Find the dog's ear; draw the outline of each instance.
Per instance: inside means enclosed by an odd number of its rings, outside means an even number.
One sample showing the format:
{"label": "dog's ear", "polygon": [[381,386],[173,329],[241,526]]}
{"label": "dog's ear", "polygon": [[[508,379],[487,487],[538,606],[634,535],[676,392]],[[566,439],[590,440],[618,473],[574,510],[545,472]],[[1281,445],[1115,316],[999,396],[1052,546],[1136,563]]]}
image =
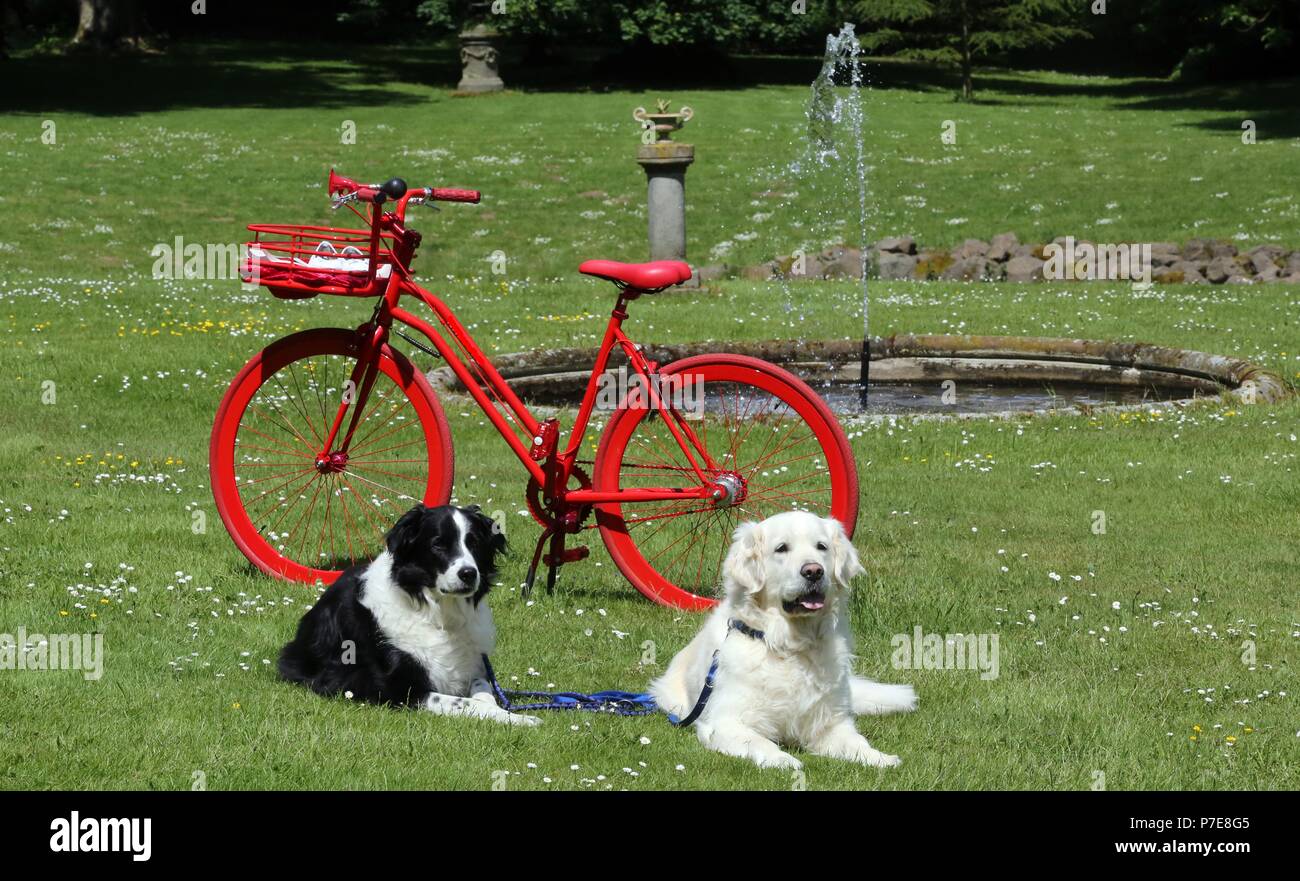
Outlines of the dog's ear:
{"label": "dog's ear", "polygon": [[825,518],[831,532],[832,564],[833,576],[841,587],[848,588],[850,581],[855,577],[865,573],[865,569],[860,562],[858,552],[851,542],[843,525],[835,518]]}
{"label": "dog's ear", "polygon": [[496,519],[486,513],[477,505],[472,505],[464,509],[483,531],[483,535],[487,536],[489,545],[494,554],[502,554],[507,550],[507,544],[503,524],[499,524]]}
{"label": "dog's ear", "polygon": [[395,557],[409,556],[414,549],[422,532],[424,515],[430,510],[422,504],[417,504],[399,518],[386,537],[386,546],[390,553]]}
{"label": "dog's ear", "polygon": [[763,560],[763,536],[761,524],[753,522],[743,522],[737,527],[733,536],[733,542],[723,563],[723,574],[728,586],[734,585],[748,595],[753,595],[762,590],[765,584]]}

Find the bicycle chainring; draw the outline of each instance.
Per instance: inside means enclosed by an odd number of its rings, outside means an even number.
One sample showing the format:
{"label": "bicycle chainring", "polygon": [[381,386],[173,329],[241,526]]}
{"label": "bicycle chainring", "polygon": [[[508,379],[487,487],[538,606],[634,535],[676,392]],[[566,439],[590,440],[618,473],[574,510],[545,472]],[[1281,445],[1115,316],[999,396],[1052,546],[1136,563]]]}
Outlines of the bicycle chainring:
{"label": "bicycle chainring", "polygon": [[[537,522],[544,527],[551,527],[556,525],[556,519],[544,504],[542,496],[542,488],[535,479],[529,479],[525,494],[526,505],[530,513]],[[570,483],[577,480],[577,487],[570,488],[592,489],[592,482],[586,471],[580,465],[574,465],[570,477]],[[585,505],[579,510],[578,527],[583,527],[593,511],[593,505]]]}

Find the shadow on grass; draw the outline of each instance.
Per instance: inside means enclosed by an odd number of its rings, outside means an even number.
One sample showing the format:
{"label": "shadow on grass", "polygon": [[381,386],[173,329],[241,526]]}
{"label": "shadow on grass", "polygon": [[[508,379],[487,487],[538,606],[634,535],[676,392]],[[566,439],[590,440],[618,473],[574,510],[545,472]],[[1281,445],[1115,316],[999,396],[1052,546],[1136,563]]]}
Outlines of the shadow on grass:
{"label": "shadow on grass", "polygon": [[453,80],[458,73],[448,54],[432,49],[408,52],[380,65],[352,55],[358,50],[340,46],[224,43],[218,44],[175,45],[160,55],[91,56],[87,55],[17,57],[5,64],[6,86],[0,105],[6,112],[74,112],[106,116],[122,116],[193,108],[340,109],[365,105],[399,106],[422,103],[425,99],[394,87],[403,82],[438,84]]}
{"label": "shadow on grass", "polygon": [[[6,112],[33,113],[77,112],[111,117],[198,108],[308,109],[341,110],[360,106],[407,107],[430,101],[410,86],[438,89],[448,98],[461,73],[455,44],[445,40],[389,47],[324,43],[218,42],[173,45],[164,54],[143,56],[28,55],[5,62],[6,81],[0,105]],[[524,47],[506,46],[504,78],[512,90],[537,93],[558,92],[657,91],[686,88],[721,90],[811,83],[821,65],[816,56],[724,55],[706,50],[679,50],[666,60],[662,51],[629,48],[610,53],[599,48],[582,48],[547,57],[530,57]],[[1091,98],[1112,102],[1116,110],[1223,111],[1222,115],[1177,123],[1213,131],[1240,131],[1243,119],[1254,119],[1260,139],[1300,137],[1300,79],[1199,87],[1153,78],[1063,77],[988,68],[976,71],[976,105],[1014,106],[1028,100]],[[958,94],[959,81],[953,70],[919,63],[871,58],[865,63],[869,88]]]}
{"label": "shadow on grass", "polygon": [[1148,96],[1125,105],[1125,109],[1172,111],[1224,111],[1223,115],[1179,123],[1204,130],[1241,133],[1243,122],[1249,119],[1255,123],[1257,140],[1300,138],[1300,79],[1278,80],[1192,88]]}

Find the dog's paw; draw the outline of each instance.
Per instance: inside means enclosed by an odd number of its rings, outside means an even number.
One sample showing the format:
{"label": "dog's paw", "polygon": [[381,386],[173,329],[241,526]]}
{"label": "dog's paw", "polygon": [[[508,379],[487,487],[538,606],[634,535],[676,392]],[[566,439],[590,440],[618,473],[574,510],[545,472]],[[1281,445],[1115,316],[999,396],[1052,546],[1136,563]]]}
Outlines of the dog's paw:
{"label": "dog's paw", "polygon": [[901,764],[901,760],[900,756],[887,754],[874,749],[870,749],[862,753],[859,758],[860,763],[869,767],[885,768],[890,767],[896,767]]}
{"label": "dog's paw", "polygon": [[523,714],[513,713],[507,713],[504,720],[509,724],[513,725],[529,727],[535,727],[541,724],[542,720],[538,717]]}
{"label": "dog's paw", "polygon": [[772,754],[755,755],[754,760],[760,767],[793,770],[798,770],[803,767],[802,762],[795,757],[783,751],[779,751]]}

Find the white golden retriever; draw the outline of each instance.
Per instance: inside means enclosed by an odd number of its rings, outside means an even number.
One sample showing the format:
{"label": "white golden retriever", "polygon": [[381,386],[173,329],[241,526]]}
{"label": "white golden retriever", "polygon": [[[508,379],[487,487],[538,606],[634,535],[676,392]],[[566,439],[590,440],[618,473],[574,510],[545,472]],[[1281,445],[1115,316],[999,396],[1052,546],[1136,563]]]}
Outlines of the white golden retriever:
{"label": "white golden retriever", "polygon": [[649,686],[658,705],[683,721],[697,709],[714,661],[713,686],[693,724],[701,743],[717,752],[749,759],[764,767],[800,768],[800,762],[780,745],[800,745],[811,753],[877,767],[897,766],[900,758],[877,751],[855,727],[855,715],[914,710],[917,699],[911,686],[878,684],[852,674],[853,640],[848,617],[849,580],[865,571],[840,522],[793,510],[738,527],[723,566],[725,596],[693,641],[673,659],[664,675]]}

